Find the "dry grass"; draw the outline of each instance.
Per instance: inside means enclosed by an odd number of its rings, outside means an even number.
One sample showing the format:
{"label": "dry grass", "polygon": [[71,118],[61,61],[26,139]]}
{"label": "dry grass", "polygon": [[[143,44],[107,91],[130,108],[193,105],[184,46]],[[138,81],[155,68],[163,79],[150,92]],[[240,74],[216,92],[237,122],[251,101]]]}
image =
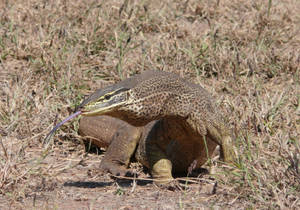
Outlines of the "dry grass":
{"label": "dry grass", "polygon": [[[211,1],[207,0],[167,1],[152,0],[98,1],[50,1],[1,1],[0,12],[0,155],[0,208],[95,208],[99,207],[114,208],[189,208],[218,207],[255,209],[260,208],[300,208],[300,89],[299,85],[300,71],[300,4],[298,0],[240,1],[235,0]],[[147,69],[157,69],[174,72],[201,84],[214,94],[222,110],[229,116],[229,120],[236,135],[236,145],[240,152],[240,163],[235,169],[215,161],[210,175],[202,175],[203,179],[199,184],[192,184],[183,192],[169,192],[158,189],[152,185],[134,184],[113,181],[108,175],[97,175],[97,166],[102,156],[85,152],[77,132],[78,122],[68,123],[55,135],[55,144],[47,157],[43,160],[41,140],[56,121],[66,117],[71,109],[82,100],[83,96],[100,87]],[[210,189],[211,184],[216,191]]]}

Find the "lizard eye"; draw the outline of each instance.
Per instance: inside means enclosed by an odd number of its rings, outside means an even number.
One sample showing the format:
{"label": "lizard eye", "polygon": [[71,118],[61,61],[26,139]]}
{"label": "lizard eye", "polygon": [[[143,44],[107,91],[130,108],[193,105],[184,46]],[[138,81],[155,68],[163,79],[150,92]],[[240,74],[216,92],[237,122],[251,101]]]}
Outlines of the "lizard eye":
{"label": "lizard eye", "polygon": [[105,95],[104,98],[105,100],[109,100],[111,97],[111,95]]}

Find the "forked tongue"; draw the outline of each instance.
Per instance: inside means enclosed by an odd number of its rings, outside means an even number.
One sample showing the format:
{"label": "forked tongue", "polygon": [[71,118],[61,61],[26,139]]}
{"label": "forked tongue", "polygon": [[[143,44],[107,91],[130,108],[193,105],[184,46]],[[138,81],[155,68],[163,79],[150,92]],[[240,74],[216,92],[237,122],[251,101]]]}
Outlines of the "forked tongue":
{"label": "forked tongue", "polygon": [[50,143],[51,142],[49,142],[51,138],[54,134],[57,129],[65,123],[70,120],[81,114],[81,111],[78,111],[74,113],[73,114],[66,118],[55,126],[49,133],[46,137],[43,142],[44,145],[46,145],[45,148],[49,148],[48,147]]}

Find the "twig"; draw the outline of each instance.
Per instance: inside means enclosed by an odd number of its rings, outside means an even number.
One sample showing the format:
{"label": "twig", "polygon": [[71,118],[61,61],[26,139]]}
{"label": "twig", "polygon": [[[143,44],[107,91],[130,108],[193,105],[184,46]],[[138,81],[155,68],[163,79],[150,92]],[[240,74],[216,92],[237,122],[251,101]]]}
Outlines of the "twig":
{"label": "twig", "polygon": [[[4,152],[4,155],[6,159],[7,161],[8,159],[7,151],[3,144],[2,139],[2,138],[0,138],[0,143],[2,148]],[[2,137],[1,133],[0,136],[0,137]]]}

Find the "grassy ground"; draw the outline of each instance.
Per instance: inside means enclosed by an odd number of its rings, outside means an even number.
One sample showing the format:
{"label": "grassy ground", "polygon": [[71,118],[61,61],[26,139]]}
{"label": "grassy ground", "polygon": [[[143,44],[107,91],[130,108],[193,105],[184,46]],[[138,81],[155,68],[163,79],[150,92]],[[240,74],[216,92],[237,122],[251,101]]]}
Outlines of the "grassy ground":
{"label": "grassy ground", "polygon": [[[296,0],[243,1],[231,0],[206,0],[166,1],[151,0],[71,1],[67,0],[55,1],[18,0],[0,2],[0,186],[0,209],[18,208],[49,209],[57,208],[88,209],[101,207],[112,208],[201,208],[216,207],[256,209],[260,208],[295,209],[300,208],[300,74],[300,2]],[[77,133],[78,120],[64,125],[55,136],[55,142],[48,156],[43,159],[42,140],[56,122],[66,117],[85,95],[96,89],[147,69],[158,69],[176,73],[207,88],[216,98],[221,110],[228,116],[231,126],[237,137],[236,143],[241,159],[240,164],[234,169],[215,160],[209,174],[203,175],[182,192],[170,192],[156,188],[151,183],[124,181],[114,181],[110,176],[97,174],[97,168],[102,156],[86,153]]]}

